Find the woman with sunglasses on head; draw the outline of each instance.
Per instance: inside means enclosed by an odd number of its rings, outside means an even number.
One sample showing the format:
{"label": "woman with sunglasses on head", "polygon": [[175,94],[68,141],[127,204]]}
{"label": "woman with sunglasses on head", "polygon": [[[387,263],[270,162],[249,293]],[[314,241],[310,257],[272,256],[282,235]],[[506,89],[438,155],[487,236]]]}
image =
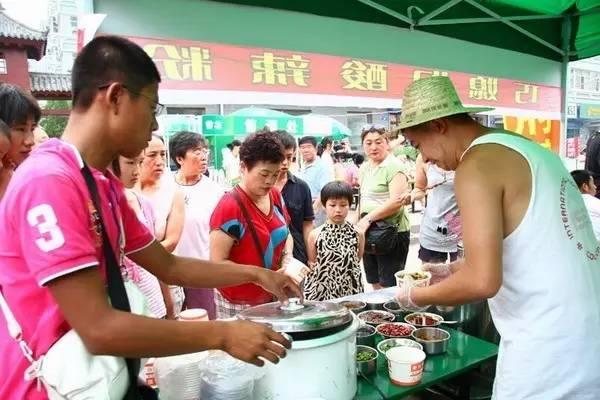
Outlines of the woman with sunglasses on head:
{"label": "woman with sunglasses on head", "polygon": [[[207,261],[210,257],[210,218],[216,206],[224,194],[223,188],[204,175],[208,167],[208,143],[202,135],[194,132],[181,131],[171,137],[169,143],[170,156],[177,166],[178,170],[174,177],[176,183],[183,194],[185,206],[185,215],[181,237],[174,252],[178,256],[198,258]],[[184,308],[201,308],[206,310],[210,319],[215,319],[214,289],[209,288],[184,288],[185,296]]]}
{"label": "woman with sunglasses on head", "polygon": [[[412,203],[408,182],[400,161],[389,152],[389,140],[386,128],[379,125],[370,125],[363,128],[361,136],[364,152],[368,159],[360,168],[360,219],[357,224],[358,231],[366,234],[366,244],[363,260],[367,282],[377,289],[396,285],[394,273],[404,269],[408,253],[410,238],[410,223],[404,207]],[[372,246],[375,229],[386,229],[390,233],[385,243],[380,242]]]}
{"label": "woman with sunglasses on head", "polygon": [[[166,164],[166,149],[162,137],[153,134],[148,146],[144,151],[140,172],[140,178],[135,188],[150,201],[155,215],[154,231],[156,238],[169,253],[174,251],[180,239],[183,227],[184,217],[184,201],[182,193],[170,176],[164,176]],[[170,285],[168,289],[163,286],[163,293],[167,305],[167,319],[177,318],[182,309],[184,300],[184,293],[182,287]]]}
{"label": "woman with sunglasses on head", "polygon": [[420,244],[419,259],[425,263],[443,263],[456,260],[458,253],[457,247],[461,237],[461,230],[458,206],[456,200],[454,190],[454,171],[447,171],[442,169],[434,164],[424,161],[421,154],[417,159],[415,178],[415,185],[412,194],[414,200],[422,200],[427,194],[427,201],[420,227],[419,240]]}

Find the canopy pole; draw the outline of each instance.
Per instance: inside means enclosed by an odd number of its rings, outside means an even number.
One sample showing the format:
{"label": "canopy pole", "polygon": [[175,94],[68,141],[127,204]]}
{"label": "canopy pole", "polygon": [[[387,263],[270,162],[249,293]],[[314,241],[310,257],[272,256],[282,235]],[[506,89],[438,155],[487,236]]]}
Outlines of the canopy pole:
{"label": "canopy pole", "polygon": [[571,15],[564,15],[562,23],[562,44],[563,56],[561,68],[561,126],[559,146],[559,155],[565,158],[567,154],[566,149],[567,130],[568,116],[567,109],[569,74],[569,69],[568,65],[569,61],[571,32],[572,30]]}
{"label": "canopy pole", "polygon": [[525,29],[514,23],[508,20],[497,13],[480,4],[474,0],[463,0],[467,3],[478,9],[483,12],[495,18],[499,21],[507,25],[544,46],[552,50],[561,55],[565,55],[562,50]]}
{"label": "canopy pole", "polygon": [[419,19],[416,25],[419,25],[428,21],[442,13],[447,10],[453,7],[457,4],[461,2],[463,0],[451,0],[430,13]]}
{"label": "canopy pole", "polygon": [[[489,17],[477,17],[475,18],[460,18],[438,19],[431,19],[424,21],[419,20],[416,25],[419,26],[448,25],[453,24],[480,23],[496,23],[501,22],[497,18]],[[527,16],[518,16],[502,17],[507,21],[526,21],[537,20],[560,19],[564,16],[560,15],[529,15]]]}
{"label": "canopy pole", "polygon": [[410,25],[414,26],[415,21],[408,17],[402,14],[384,6],[371,0],[356,0],[359,2],[378,10],[379,11],[389,15]]}

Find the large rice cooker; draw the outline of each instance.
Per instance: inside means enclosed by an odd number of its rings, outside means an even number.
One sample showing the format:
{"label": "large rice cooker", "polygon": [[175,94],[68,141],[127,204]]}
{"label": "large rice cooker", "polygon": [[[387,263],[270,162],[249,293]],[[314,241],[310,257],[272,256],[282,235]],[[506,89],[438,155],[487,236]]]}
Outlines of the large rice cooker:
{"label": "large rice cooker", "polygon": [[256,382],[254,394],[256,399],[283,400],[350,400],[354,398],[357,389],[356,356],[356,333],[359,323],[352,313],[337,303],[307,301],[302,304],[296,299],[291,299],[288,306],[284,306],[279,303],[270,303],[250,308],[238,314],[238,318],[270,325],[275,331],[285,333],[292,338],[292,347],[278,364],[266,363],[264,376]]}

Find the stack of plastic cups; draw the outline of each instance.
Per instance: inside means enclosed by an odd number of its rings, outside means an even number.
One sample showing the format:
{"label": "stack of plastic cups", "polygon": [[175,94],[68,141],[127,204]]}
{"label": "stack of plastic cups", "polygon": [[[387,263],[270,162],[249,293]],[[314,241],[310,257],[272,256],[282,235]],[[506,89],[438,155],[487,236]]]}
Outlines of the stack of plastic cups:
{"label": "stack of plastic cups", "polygon": [[[208,353],[206,352],[200,352],[169,357],[158,358],[154,361],[155,365],[157,382],[160,390],[160,396],[161,400],[200,400],[201,374],[199,370],[199,366]],[[195,322],[202,321],[209,321],[206,309],[189,309],[181,312],[179,316],[178,320]]]}

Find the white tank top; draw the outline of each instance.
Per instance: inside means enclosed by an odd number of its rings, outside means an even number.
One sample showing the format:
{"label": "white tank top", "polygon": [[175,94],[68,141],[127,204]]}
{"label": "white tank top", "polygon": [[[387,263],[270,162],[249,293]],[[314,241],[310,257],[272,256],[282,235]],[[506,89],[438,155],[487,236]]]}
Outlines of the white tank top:
{"label": "white tank top", "polygon": [[213,212],[221,198],[225,193],[222,187],[208,178],[203,176],[200,181],[192,185],[178,185],[179,189],[183,192],[185,204],[185,216],[182,234],[180,239],[174,252],[178,256],[191,257],[208,260],[210,255],[209,251],[210,219]]}
{"label": "white tank top", "polygon": [[503,281],[499,291],[489,302],[491,313],[501,339],[493,398],[499,400],[572,400],[596,400],[600,398],[600,246],[595,237],[581,194],[570,175],[557,155],[520,136],[494,132],[478,138],[470,145],[497,144],[513,149],[528,161],[532,174],[532,191],[530,203],[521,223],[503,242]]}
{"label": "white tank top", "polygon": [[456,201],[454,189],[454,171],[446,171],[430,163],[427,168],[427,184],[429,188],[432,188],[427,195],[427,203],[421,223],[419,235],[419,241],[421,246],[429,250],[446,253],[457,251],[457,245],[461,237],[461,228],[458,207]]}

